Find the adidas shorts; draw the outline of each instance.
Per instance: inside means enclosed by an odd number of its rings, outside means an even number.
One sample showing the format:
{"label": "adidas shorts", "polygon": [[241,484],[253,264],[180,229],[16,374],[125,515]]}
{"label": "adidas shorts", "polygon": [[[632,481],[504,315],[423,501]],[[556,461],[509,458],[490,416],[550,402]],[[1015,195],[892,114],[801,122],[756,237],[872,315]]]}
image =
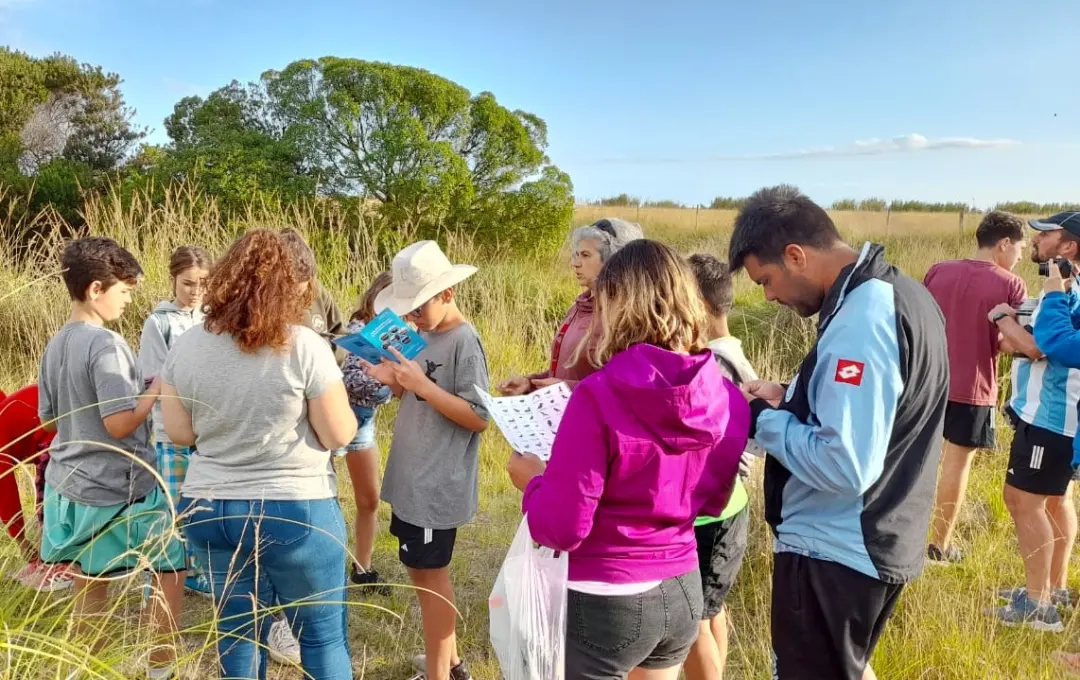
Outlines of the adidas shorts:
{"label": "adidas shorts", "polygon": [[1064,496],[1074,473],[1072,466],[1073,446],[1072,439],[1021,421],[1017,424],[1016,433],[1011,446],[1006,483],[1015,488],[1033,494],[1047,496]]}
{"label": "adidas shorts", "polygon": [[456,541],[457,529],[441,530],[428,529],[411,524],[399,518],[396,514],[392,514],[389,532],[399,540],[399,559],[405,567],[417,570],[425,570],[445,568],[450,564]]}

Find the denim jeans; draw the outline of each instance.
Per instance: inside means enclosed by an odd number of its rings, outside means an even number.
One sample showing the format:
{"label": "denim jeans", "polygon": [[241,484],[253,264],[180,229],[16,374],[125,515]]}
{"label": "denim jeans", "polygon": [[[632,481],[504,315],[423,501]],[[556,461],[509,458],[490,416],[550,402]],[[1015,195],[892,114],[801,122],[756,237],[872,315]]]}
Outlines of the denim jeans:
{"label": "denim jeans", "polygon": [[349,680],[353,678],[346,626],[346,579],[345,524],[336,498],[302,501],[218,500],[182,498],[180,502],[186,538],[200,563],[209,567],[207,577],[211,584],[218,615],[218,648],[222,678],[264,680],[267,672],[267,639],[274,604],[279,602],[300,645],[304,677],[313,680]]}
{"label": "denim jeans", "polygon": [[641,594],[624,596],[600,596],[570,590],[568,597],[565,672],[566,680],[612,680],[625,677],[635,667],[653,670],[665,669],[683,664],[698,634],[703,602],[700,572],[696,569],[690,573],[663,581],[657,586]]}

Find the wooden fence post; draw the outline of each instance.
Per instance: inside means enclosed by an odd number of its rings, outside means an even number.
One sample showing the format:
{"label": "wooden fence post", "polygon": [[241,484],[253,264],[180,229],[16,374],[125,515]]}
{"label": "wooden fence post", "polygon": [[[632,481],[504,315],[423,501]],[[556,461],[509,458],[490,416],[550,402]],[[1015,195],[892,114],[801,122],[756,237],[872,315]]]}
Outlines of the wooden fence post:
{"label": "wooden fence post", "polygon": [[962,208],[959,212],[958,227],[958,236],[957,247],[958,257],[963,253],[963,236],[965,216],[965,212]]}

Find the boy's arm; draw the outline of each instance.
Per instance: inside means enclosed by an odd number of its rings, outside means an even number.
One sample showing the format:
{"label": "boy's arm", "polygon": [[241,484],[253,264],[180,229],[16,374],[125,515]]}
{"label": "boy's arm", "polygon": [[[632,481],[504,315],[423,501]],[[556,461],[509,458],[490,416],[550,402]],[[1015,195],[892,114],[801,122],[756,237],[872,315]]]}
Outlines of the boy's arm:
{"label": "boy's arm", "polygon": [[442,415],[461,427],[477,433],[483,432],[487,427],[488,421],[482,405],[472,402],[458,395],[472,390],[472,385],[477,384],[486,387],[488,383],[487,369],[481,349],[477,354],[462,356],[459,350],[455,388],[455,393],[447,391],[429,379],[417,362],[407,359],[392,346],[388,350],[396,356],[397,362],[383,360],[382,366],[389,366],[396,378],[397,387],[404,391],[410,391],[427,402]]}
{"label": "boy's arm", "polygon": [[122,439],[134,433],[147,418],[160,392],[160,383],[157,378],[144,392],[131,350],[120,340],[105,347],[91,357],[90,374],[94,384],[99,414],[108,433],[116,439]]}
{"label": "boy's arm", "polygon": [[153,406],[161,392],[160,378],[155,378],[151,384],[139,397],[135,408],[119,412],[103,417],[103,423],[110,436],[119,439],[126,438],[136,431],[145,421],[150,414]]}
{"label": "boy's arm", "polygon": [[476,433],[481,433],[487,428],[488,422],[477,413],[472,404],[461,397],[448,392],[429,380],[425,377],[426,385],[421,385],[419,390],[410,390],[425,400],[442,415],[461,427]]}
{"label": "boy's arm", "polygon": [[[1001,348],[1007,348],[1013,353],[1020,353],[1034,361],[1043,358],[1044,354],[1035,338],[1011,316],[1007,316],[997,321],[997,327],[1002,337]],[[1042,313],[1040,310],[1040,319]]]}

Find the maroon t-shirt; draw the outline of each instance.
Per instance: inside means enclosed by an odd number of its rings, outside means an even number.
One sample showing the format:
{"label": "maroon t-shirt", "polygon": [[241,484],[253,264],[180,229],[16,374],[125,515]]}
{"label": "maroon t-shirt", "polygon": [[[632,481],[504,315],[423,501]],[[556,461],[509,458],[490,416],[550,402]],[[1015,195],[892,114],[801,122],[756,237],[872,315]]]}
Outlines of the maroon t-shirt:
{"label": "maroon t-shirt", "polygon": [[937,302],[945,317],[950,369],[950,385],[949,400],[977,406],[995,406],[997,401],[997,376],[998,330],[988,319],[989,311],[1002,302],[1018,308],[1026,297],[1026,285],[1022,278],[990,262],[975,260],[956,260],[939,263],[931,268],[924,279],[924,284]]}

